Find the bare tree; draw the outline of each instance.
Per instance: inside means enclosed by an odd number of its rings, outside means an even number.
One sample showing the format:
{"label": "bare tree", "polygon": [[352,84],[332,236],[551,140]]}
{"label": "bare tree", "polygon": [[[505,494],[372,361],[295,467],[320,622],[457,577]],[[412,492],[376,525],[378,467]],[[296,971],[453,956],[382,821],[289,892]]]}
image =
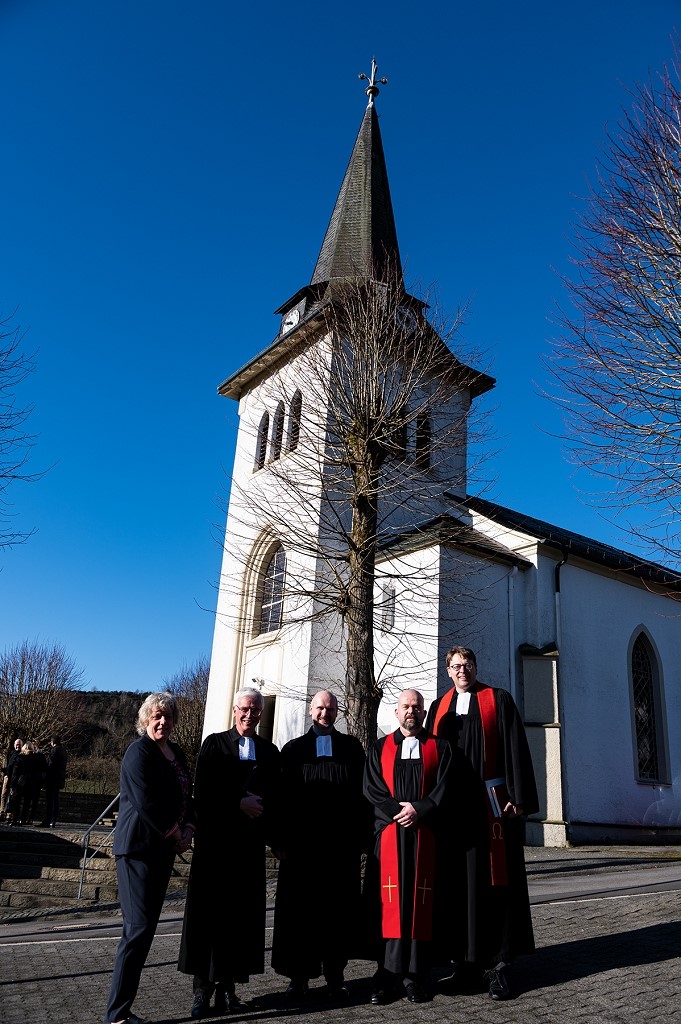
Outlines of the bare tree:
{"label": "bare tree", "polygon": [[[376,658],[374,623],[377,583],[399,574],[401,587],[423,590],[423,569],[409,563],[410,538],[441,529],[440,540],[462,543],[468,527],[460,508],[466,493],[467,447],[478,440],[482,421],[469,421],[470,399],[493,385],[491,379],[455,357],[451,347],[459,332],[460,314],[447,323],[433,302],[426,317],[427,303],[406,293],[399,266],[382,270],[381,281],[363,276],[333,281],[286,371],[267,379],[259,394],[259,404],[273,408],[269,450],[266,446],[269,420],[253,421],[251,439],[256,456],[255,475],[233,480],[227,536],[230,572],[220,585],[234,593],[233,608],[244,608],[243,594],[250,582],[231,568],[246,563],[255,529],[269,528],[286,550],[286,629],[292,630],[304,623],[327,621],[325,656],[342,666],[345,710],[349,729],[366,744],[376,737],[376,712],[396,667],[400,688],[407,668],[418,677],[424,668],[408,655],[395,666],[395,653],[401,643],[406,652],[418,634],[417,600],[411,600],[411,633],[392,640],[388,656]],[[271,608],[273,597],[263,582],[257,599],[263,609]],[[432,629],[432,604],[424,603],[424,629]],[[302,424],[293,418],[301,395],[306,415]],[[237,625],[244,631],[251,629],[250,608]],[[291,409],[287,433],[283,409]],[[465,613],[472,615],[475,602],[472,596]],[[466,589],[462,572],[459,591]]]}
{"label": "bare tree", "polygon": [[82,672],[61,644],[25,641],[0,652],[0,748],[4,751],[17,736],[36,742],[41,747],[47,744],[51,734],[58,734],[66,745],[78,731],[81,715],[79,690],[82,686]]}
{"label": "bare tree", "polygon": [[27,473],[26,466],[34,438],[25,431],[26,423],[32,407],[18,404],[17,389],[33,368],[31,360],[22,353],[21,346],[23,335],[18,327],[12,327],[11,318],[0,319],[0,548],[5,548],[24,540],[29,535],[11,527],[7,495],[8,488],[15,480],[30,480],[37,475]]}
{"label": "bare tree", "polygon": [[[571,459],[610,482],[596,501],[620,515],[630,529],[658,553],[681,557],[681,252],[681,95],[678,65],[633,90],[633,104],[609,138],[608,149],[599,166],[597,182],[577,231],[578,254],[574,279],[567,282],[574,309],[563,315],[564,336],[555,343],[549,365],[557,384],[555,396],[564,407],[567,443]],[[647,522],[641,525],[641,510]]]}
{"label": "bare tree", "polygon": [[173,737],[182,748],[193,772],[201,744],[206,698],[208,687],[210,661],[204,655],[191,664],[183,666],[178,672],[164,682],[163,686],[177,698],[179,716]]}

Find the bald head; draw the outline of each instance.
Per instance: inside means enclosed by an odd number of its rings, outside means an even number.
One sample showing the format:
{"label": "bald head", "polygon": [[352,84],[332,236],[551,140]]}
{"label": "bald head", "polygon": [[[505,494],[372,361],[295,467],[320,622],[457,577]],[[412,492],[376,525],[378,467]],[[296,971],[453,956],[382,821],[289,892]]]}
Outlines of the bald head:
{"label": "bald head", "polygon": [[395,713],[399,723],[400,729],[405,736],[418,734],[422,729],[425,717],[424,698],[420,692],[411,688],[402,691],[398,697]]}
{"label": "bald head", "polygon": [[326,733],[330,732],[334,725],[338,712],[338,701],[335,695],[327,690],[321,690],[312,697],[309,714],[312,719],[315,729],[321,733]]}

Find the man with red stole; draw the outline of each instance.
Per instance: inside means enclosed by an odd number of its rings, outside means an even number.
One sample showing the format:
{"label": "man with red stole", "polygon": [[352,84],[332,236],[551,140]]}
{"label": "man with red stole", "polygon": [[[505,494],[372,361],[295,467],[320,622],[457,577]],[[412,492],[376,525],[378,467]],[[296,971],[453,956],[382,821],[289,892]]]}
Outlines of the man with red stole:
{"label": "man with red stole", "polygon": [[454,973],[449,980],[452,988],[462,990],[477,985],[486,967],[490,998],[499,1000],[511,996],[507,970],[516,956],[535,951],[524,858],[524,816],[538,811],[538,798],[530,754],[522,720],[511,695],[504,689],[490,687],[478,680],[476,655],[470,648],[455,645],[446,655],[446,667],[454,686],[430,706],[426,727],[436,736],[448,739],[454,751],[463,752],[477,775],[478,802],[485,820],[474,847],[469,848],[463,885],[467,886],[467,929],[454,929]]}
{"label": "man with red stole", "polygon": [[445,848],[442,826],[448,827],[451,814],[444,806],[448,792],[452,755],[449,743],[428,734],[423,728],[425,713],[423,696],[413,688],[400,693],[395,711],[399,726],[394,733],[380,739],[369,750],[365,775],[364,794],[374,808],[375,830],[374,856],[367,865],[366,889],[380,915],[381,923],[380,953],[371,1001],[375,1006],[384,1003],[399,991],[415,1004],[427,999],[424,986],[425,976],[440,945],[440,924],[446,921],[447,900],[443,897],[447,870],[441,865]]}

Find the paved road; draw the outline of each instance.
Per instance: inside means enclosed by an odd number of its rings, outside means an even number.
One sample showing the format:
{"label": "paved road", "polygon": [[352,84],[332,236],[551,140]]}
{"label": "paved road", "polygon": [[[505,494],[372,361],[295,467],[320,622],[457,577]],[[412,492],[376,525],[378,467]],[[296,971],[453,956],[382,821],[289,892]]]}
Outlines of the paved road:
{"label": "paved road", "polygon": [[[323,985],[318,985],[302,1010],[281,1009],[285,981],[270,971],[241,990],[242,996],[258,998],[250,1012],[230,1018],[235,1021],[278,1019],[283,1022],[391,1022],[400,1017],[420,1022],[504,1024],[595,1022],[675,1022],[681,1012],[681,926],[678,913],[681,865],[664,852],[657,856],[613,853],[552,853],[528,854],[538,953],[521,961],[514,968],[519,997],[506,1003],[495,1003],[485,994],[450,997],[436,991],[432,1002],[415,1007],[402,1000],[383,1008],[367,1006],[372,965],[354,961],[347,972],[351,991],[350,1005],[336,1007],[323,1000]],[[5,1024],[100,1021],[119,929],[111,918],[100,916],[76,921],[51,918],[13,923],[0,927],[0,1020]],[[150,954],[135,1007],[136,1012],[161,1024],[173,1024],[190,1019],[191,981],[175,971],[179,939],[180,907],[168,907]]]}

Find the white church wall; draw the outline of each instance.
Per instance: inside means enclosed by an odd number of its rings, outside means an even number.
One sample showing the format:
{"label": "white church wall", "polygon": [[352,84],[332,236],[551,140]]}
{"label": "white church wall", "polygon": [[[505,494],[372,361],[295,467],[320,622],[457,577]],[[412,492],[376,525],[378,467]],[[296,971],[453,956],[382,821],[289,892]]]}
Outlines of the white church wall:
{"label": "white church wall", "polygon": [[[380,734],[391,732],[397,727],[394,710],[398,693],[403,689],[413,687],[422,693],[427,707],[436,695],[438,629],[439,611],[439,552],[438,545],[380,561],[378,566],[375,590],[375,663],[377,676],[386,693],[379,709],[378,724]],[[385,585],[395,586],[394,621],[390,628],[384,628],[382,607]]]}
{"label": "white church wall", "polygon": [[[300,354],[249,390],[239,402],[240,419],[226,527],[204,729],[204,734],[230,727],[234,690],[257,679],[265,695],[277,695],[275,733],[299,733],[304,714],[299,695],[306,692],[309,669],[311,599],[308,592],[296,585],[298,581],[314,579],[316,571],[315,545],[300,542],[307,533],[313,539],[318,528],[321,491],[319,471],[326,410],[317,403],[307,404],[303,394],[300,435],[296,451],[287,450],[288,416],[298,381],[305,378],[305,353]],[[283,544],[287,558],[285,589],[284,626],[276,633],[254,636],[259,565],[277,540]],[[280,457],[271,463],[273,421],[277,404],[283,400],[285,407],[284,431]],[[256,469],[256,450],[259,427],[265,410],[271,415],[267,452],[263,468]],[[281,476],[289,472],[296,476],[297,490],[293,495],[281,484]],[[318,358],[330,360],[329,342],[320,342]]]}
{"label": "white church wall", "polygon": [[[642,585],[629,584],[622,578],[615,579],[568,563],[561,571],[561,625],[562,641],[559,662],[559,689],[561,696],[564,763],[567,794],[567,815],[571,822],[620,824],[630,826],[681,824],[681,690],[678,675],[681,658],[681,635],[676,606],[670,600],[646,591]],[[631,639],[644,624],[660,658],[672,786],[655,786],[636,782],[635,749],[632,728],[629,674],[629,652]]]}

